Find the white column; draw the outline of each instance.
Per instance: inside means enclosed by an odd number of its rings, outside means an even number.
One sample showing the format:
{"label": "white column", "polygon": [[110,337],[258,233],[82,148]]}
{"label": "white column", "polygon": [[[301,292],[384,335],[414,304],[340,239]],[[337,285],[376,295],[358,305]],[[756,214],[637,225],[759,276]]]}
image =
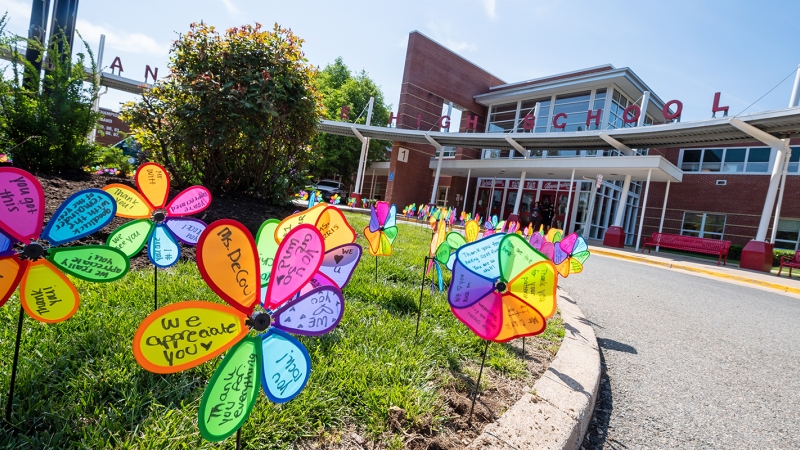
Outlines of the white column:
{"label": "white column", "polygon": [[472,211],[473,215],[477,214],[477,201],[479,194],[481,181],[479,177],[476,181],[476,189],[473,202],[473,206]]}
{"label": "white column", "polygon": [[649,169],[644,194],[644,196],[642,200],[640,221],[639,226],[638,234],[636,242],[635,249],[638,253],[639,248],[639,244],[641,240],[642,236],[642,230],[645,216],[650,183],[652,169]]}
{"label": "white column", "polygon": [[622,226],[625,211],[627,203],[627,199],[629,191],[631,180],[631,175],[626,175],[624,180],[616,214],[614,217],[613,226]]}
{"label": "white column", "polygon": [[468,174],[466,184],[462,211],[466,212],[467,208],[467,197],[469,188],[469,184],[471,172],[471,169],[468,169]]}
{"label": "white column", "polygon": [[435,204],[441,170],[442,160],[443,160],[444,148],[437,142],[426,133],[425,137],[429,142],[432,145],[438,150],[439,154],[435,176],[433,189],[430,202],[431,204]]}
{"label": "white column", "polygon": [[782,173],[775,213],[770,241],[773,245],[775,243],[776,235],[780,217],[783,197],[784,194],[789,162],[791,157],[791,148],[786,144],[786,153],[783,164]]}
{"label": "white column", "polygon": [[564,216],[564,223],[562,226],[565,233],[567,233],[568,228],[567,225],[570,224],[570,220],[571,216],[570,212],[571,200],[572,196],[574,179],[575,173],[575,169],[573,169],[572,172],[569,187],[568,196],[568,200]]}
{"label": "white column", "polygon": [[519,213],[519,209],[521,202],[523,188],[525,180],[526,173],[524,170],[521,174],[520,180],[514,207],[512,214],[516,215]]}
{"label": "white column", "polygon": [[[663,229],[663,227],[665,216],[666,209],[671,181],[668,179],[665,191],[663,204],[658,232],[661,233]],[[659,252],[659,246],[656,246],[656,251]]]}
{"label": "white column", "polygon": [[495,183],[496,177],[493,177],[492,181],[492,185],[488,201],[487,210],[485,217],[487,219],[490,217],[493,200],[493,194],[495,190]]}
{"label": "white column", "polygon": [[641,127],[645,125],[644,124],[646,116],[646,110],[648,106],[650,95],[650,91],[645,91],[643,92],[640,115],[637,122],[637,127]]}
{"label": "white column", "polygon": [[[104,51],[105,39],[105,35],[101,33],[99,46],[97,56],[97,81],[99,86],[102,75],[101,74],[103,69],[102,64]],[[97,131],[97,125],[97,124],[93,127],[89,137],[89,142],[94,143],[96,139]],[[99,111],[99,99],[100,95],[98,90],[97,98],[93,101],[92,111],[96,113]]]}
{"label": "white column", "polygon": [[796,107],[800,102],[800,64],[797,71],[789,104],[789,107]]}
{"label": "white column", "polygon": [[375,194],[374,192],[375,182],[375,169],[373,169],[372,180],[371,179],[370,198],[373,199]]}
{"label": "white column", "polygon": [[578,202],[577,206],[572,208],[573,212],[570,215],[568,231],[567,229],[564,230],[566,234],[574,232],[575,228],[575,223],[577,216],[577,214],[579,207],[579,203],[582,191],[582,186],[583,182],[579,181],[576,186],[575,193],[576,202]]}
{"label": "white column", "polygon": [[[368,156],[368,150],[369,138],[360,138],[362,143],[362,147],[359,159],[359,164],[356,179],[355,193],[361,194],[364,173],[366,169],[366,160]],[[374,97],[370,97],[368,105],[368,113],[365,125],[370,126],[374,102]]]}

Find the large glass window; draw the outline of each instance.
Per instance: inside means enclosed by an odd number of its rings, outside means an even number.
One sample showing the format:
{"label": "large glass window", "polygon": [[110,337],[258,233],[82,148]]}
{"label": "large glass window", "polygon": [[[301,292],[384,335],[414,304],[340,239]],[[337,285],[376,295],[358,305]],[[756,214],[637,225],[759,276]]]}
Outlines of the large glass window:
{"label": "large glass window", "polygon": [[571,131],[583,131],[587,128],[585,124],[589,108],[589,102],[591,95],[590,91],[585,92],[558,96],[556,98],[552,118],[561,113],[567,114],[567,118],[559,118],[558,124],[566,124],[564,129],[554,127],[552,123],[549,124],[551,132],[562,131],[568,132]]}
{"label": "large glass window", "polygon": [[800,237],[800,220],[784,219],[780,219],[776,235],[775,246],[776,249],[784,249],[797,251],[798,247],[798,241]]}
{"label": "large glass window", "polygon": [[683,235],[714,239],[722,239],[726,220],[726,215],[722,214],[715,214],[699,212],[685,212],[684,215],[681,233]]}
{"label": "large glass window", "polygon": [[[757,148],[732,148],[722,149],[718,148],[706,149],[683,149],[680,167],[685,172],[718,173],[767,173],[769,169],[769,162],[771,149],[767,147]],[[796,160],[800,163],[800,157]],[[790,173],[792,167],[790,163]]]}
{"label": "large glass window", "polygon": [[[596,89],[595,96],[593,101],[592,110],[593,112],[604,109],[605,105],[607,90],[605,89]],[[601,120],[599,121],[592,119],[588,128],[588,130],[596,130],[601,128],[602,124],[602,112],[601,114]],[[599,126],[595,123],[600,122]]]}
{"label": "large glass window", "polygon": [[796,173],[800,172],[800,147],[791,147],[792,152],[788,169],[788,173]]}
{"label": "large glass window", "polygon": [[[456,155],[456,148],[451,146],[447,146],[443,147],[444,151],[443,158],[447,159],[448,158],[454,158]],[[439,151],[437,148],[435,151],[435,156],[437,159],[439,155]]]}
{"label": "large glass window", "polygon": [[525,116],[529,114],[534,115],[535,109],[537,103],[541,104],[539,116],[542,119],[536,118],[535,124],[537,129],[540,125],[539,120],[546,122],[542,127],[542,131],[546,131],[546,125],[547,115],[549,114],[550,102],[550,97],[547,98],[522,101],[520,104],[520,112],[516,132],[522,133],[527,132],[534,132],[534,130],[525,130],[523,120]]}
{"label": "large glass window", "polygon": [[516,102],[515,102],[492,106],[489,118],[489,125],[488,132],[492,133],[497,132],[510,132],[514,129],[518,103]]}

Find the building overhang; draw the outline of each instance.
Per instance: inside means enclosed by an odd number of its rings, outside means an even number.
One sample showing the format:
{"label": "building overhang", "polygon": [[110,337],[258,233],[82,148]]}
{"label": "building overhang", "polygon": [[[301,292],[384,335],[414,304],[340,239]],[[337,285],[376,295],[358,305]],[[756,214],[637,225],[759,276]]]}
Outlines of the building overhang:
{"label": "building overhang", "polygon": [[[681,170],[660,155],[646,156],[580,157],[512,159],[442,160],[441,175],[466,177],[469,171],[471,177],[495,178],[519,178],[522,172],[526,172],[526,179],[555,179],[562,180],[570,178],[574,168],[576,181],[585,178],[595,178],[598,174],[603,175],[603,180],[623,180],[627,174],[634,181],[645,181],[650,171],[652,182],[681,182],[683,174]],[[428,168],[436,169],[437,159],[432,159]]]}
{"label": "building overhang", "polygon": [[370,162],[365,171],[365,174],[371,176],[374,172],[375,176],[388,176],[390,169],[390,164],[389,160],[384,162]]}
{"label": "building overhang", "polygon": [[[588,150],[613,148],[599,134],[604,133],[632,149],[712,146],[753,142],[754,138],[729,123],[728,116],[695,121],[641,127],[573,132],[527,133],[461,133],[429,132],[422,130],[410,130],[375,126],[355,125],[351,123],[322,120],[318,126],[318,131],[354,137],[353,126],[365,137],[377,139],[430,145],[425,134],[443,146],[474,148],[511,149],[512,145],[505,137],[510,137],[526,149]],[[791,138],[800,137],[800,107],[741,115],[737,118],[778,138]]]}

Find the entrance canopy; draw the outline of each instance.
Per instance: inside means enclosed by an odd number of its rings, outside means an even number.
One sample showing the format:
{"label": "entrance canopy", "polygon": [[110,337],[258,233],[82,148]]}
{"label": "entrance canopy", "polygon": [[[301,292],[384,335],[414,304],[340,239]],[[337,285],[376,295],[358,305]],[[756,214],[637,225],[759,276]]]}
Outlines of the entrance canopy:
{"label": "entrance canopy", "polygon": [[[601,134],[611,138],[630,148],[659,148],[707,146],[753,142],[754,138],[731,124],[729,116],[704,120],[630,128],[572,132],[526,133],[458,133],[432,132],[363,125],[326,120],[322,120],[318,127],[319,131],[340,135],[357,137],[356,130],[364,137],[387,140],[429,144],[428,136],[443,146],[475,148],[508,149],[514,148],[509,139],[527,149],[591,150],[613,148]],[[778,138],[789,138],[800,137],[800,107],[737,116],[738,119]]]}
{"label": "entrance canopy", "polygon": [[[600,173],[605,180],[624,180],[626,175],[631,175],[631,181],[646,181],[649,171],[653,182],[681,182],[683,172],[660,155],[648,156],[581,157],[510,159],[506,158],[471,160],[442,160],[441,175],[466,176],[469,171],[472,177],[493,178],[519,178],[522,172],[526,172],[526,179],[570,179],[574,168],[576,181],[583,177],[594,178]],[[437,166],[437,159],[432,159],[429,167],[435,170]]]}

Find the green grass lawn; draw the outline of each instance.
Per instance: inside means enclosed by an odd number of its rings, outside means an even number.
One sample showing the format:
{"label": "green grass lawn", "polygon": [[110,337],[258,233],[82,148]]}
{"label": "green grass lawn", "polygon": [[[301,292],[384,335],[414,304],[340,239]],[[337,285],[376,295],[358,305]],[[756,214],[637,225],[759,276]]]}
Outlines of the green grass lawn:
{"label": "green grass lawn", "polygon": [[[295,399],[283,405],[271,404],[262,392],[242,432],[243,442],[254,448],[289,448],[299,440],[350,428],[370,439],[380,440],[395,448],[402,442],[402,430],[389,431],[389,408],[395,406],[406,410],[406,428],[439,430],[448,420],[442,390],[460,374],[475,375],[470,369],[479,363],[484,343],[452,316],[444,294],[426,295],[419,340],[413,340],[422,264],[430,239],[429,229],[401,223],[393,257],[379,259],[378,284],[374,281],[375,259],[366,253],[345,293],[346,308],[343,320],[336,330],[320,338],[299,337],[311,355],[313,370],[306,389]],[[120,281],[107,284],[91,284],[73,279],[82,297],[80,309],[69,321],[48,326],[25,317],[12,425],[0,421],[0,448],[232,448],[233,439],[216,445],[202,440],[195,420],[203,390],[222,357],[174,375],[155,375],[137,366],[130,346],[137,326],[153,310],[152,270],[134,271]],[[195,299],[222,302],[202,281],[194,263],[182,263],[159,274],[159,304]],[[19,304],[16,294],[0,310],[0,404],[6,406]],[[491,344],[487,359],[488,370],[510,377],[526,377],[526,365],[508,345]],[[555,349],[565,332],[559,319],[551,321],[544,335]],[[347,217],[360,235],[369,217],[350,213]]]}

